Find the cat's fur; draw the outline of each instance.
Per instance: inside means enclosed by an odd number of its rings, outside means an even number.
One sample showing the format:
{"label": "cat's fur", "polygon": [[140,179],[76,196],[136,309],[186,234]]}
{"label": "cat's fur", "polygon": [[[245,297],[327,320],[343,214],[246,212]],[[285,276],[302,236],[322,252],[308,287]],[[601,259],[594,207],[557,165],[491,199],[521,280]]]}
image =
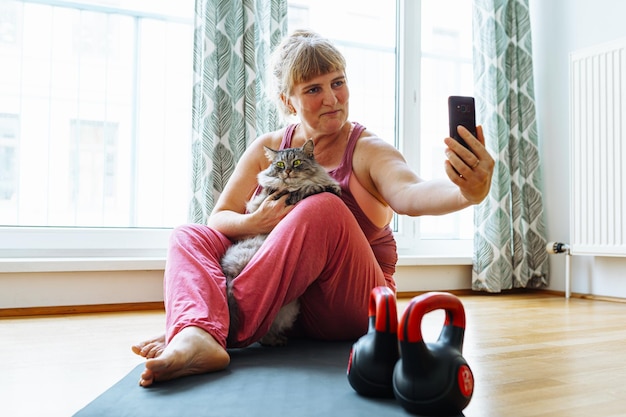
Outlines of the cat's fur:
{"label": "cat's fur", "polygon": [[[275,150],[265,147],[266,155],[271,162],[269,167],[258,174],[258,183],[262,187],[262,191],[248,202],[246,207],[248,212],[254,212],[268,196],[273,194],[273,198],[277,199],[287,194],[286,205],[292,205],[311,195],[328,191],[340,196],[341,191],[339,185],[314,158],[314,145],[312,140],[308,140],[302,147],[279,150]],[[230,314],[230,322],[229,339],[235,335],[239,325],[239,321],[237,304],[232,292],[233,280],[238,276],[266,239],[267,235],[263,234],[247,238],[237,242],[228,249],[220,262],[227,279],[227,295]],[[267,334],[260,340],[261,344],[272,346],[284,345],[287,340],[284,332],[292,327],[299,312],[299,300],[294,301],[282,307]]]}

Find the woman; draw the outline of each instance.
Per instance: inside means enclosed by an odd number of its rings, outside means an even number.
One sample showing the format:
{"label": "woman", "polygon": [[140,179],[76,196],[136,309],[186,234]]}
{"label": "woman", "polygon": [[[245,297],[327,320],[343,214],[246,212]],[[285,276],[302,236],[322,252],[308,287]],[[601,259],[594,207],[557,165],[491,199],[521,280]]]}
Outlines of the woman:
{"label": "woman", "polygon": [[[231,361],[226,349],[229,321],[225,279],[218,261],[232,242],[250,235],[270,233],[263,246],[234,282],[234,292],[240,312],[240,327],[231,346],[246,346],[260,339],[267,331],[280,308],[298,297],[301,306],[295,330],[304,336],[330,340],[355,339],[366,332],[369,294],[372,288],[383,284],[395,290],[396,245],[389,225],[393,212],[412,216],[444,214],[478,203],[488,194],[494,163],[485,148],[481,128],[476,138],[460,126],[459,133],[471,147],[471,152],[449,137],[444,140],[447,146],[445,168],[449,180],[423,180],[414,173],[397,150],[359,124],[348,121],[349,97],[344,58],[332,43],[313,32],[297,31],[283,41],[274,54],[273,69],[279,106],[286,114],[298,117],[299,123],[260,136],[246,150],[209,218],[208,225],[188,225],[177,228],[172,234],[165,273],[166,334],[132,347],[134,352],[148,359],[139,384],[146,387],[156,381],[224,369]],[[244,207],[257,186],[257,174],[269,165],[263,146],[277,149],[302,146],[309,137],[315,144],[315,158],[342,186],[342,198],[328,193],[314,195],[293,206],[285,205],[286,196],[275,201],[270,195],[254,213],[247,214]]]}

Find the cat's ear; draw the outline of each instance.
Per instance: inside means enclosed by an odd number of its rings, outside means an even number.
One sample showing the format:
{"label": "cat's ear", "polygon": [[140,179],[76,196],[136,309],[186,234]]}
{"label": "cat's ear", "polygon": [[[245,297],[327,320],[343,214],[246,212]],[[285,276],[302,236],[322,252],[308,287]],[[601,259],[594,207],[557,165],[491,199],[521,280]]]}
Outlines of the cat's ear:
{"label": "cat's ear", "polygon": [[270,160],[268,161],[274,161],[275,158],[278,153],[278,151],[272,149],[266,146],[264,146],[265,152],[266,157]]}
{"label": "cat's ear", "polygon": [[312,139],[310,139],[306,141],[302,148],[304,153],[308,156],[308,157],[313,158],[314,154],[314,143]]}

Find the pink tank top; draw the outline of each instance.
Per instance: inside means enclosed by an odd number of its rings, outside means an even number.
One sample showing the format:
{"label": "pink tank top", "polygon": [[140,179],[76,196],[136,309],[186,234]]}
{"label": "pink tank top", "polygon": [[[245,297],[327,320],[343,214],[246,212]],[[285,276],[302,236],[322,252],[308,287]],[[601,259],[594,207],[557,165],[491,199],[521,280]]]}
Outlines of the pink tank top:
{"label": "pink tank top", "polygon": [[[381,228],[372,223],[357,203],[349,188],[349,181],[352,174],[352,167],[353,153],[358,140],[365,127],[355,122],[348,141],[348,143],[340,165],[329,173],[333,178],[339,182],[342,191],[341,198],[353,214],[364,233],[384,274],[388,277],[392,277],[395,272],[397,260],[397,248],[393,233],[389,225]],[[283,149],[291,147],[292,138],[297,124],[292,124],[287,127],[279,149]]]}

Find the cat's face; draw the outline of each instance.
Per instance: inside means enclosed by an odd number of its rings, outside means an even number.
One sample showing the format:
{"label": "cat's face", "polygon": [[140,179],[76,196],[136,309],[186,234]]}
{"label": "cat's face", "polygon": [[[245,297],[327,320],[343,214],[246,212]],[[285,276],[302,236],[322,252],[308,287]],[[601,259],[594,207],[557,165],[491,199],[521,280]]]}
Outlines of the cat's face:
{"label": "cat's face", "polygon": [[268,176],[272,176],[278,178],[283,182],[287,184],[294,182],[305,176],[309,177],[314,170],[313,142],[309,139],[302,148],[290,148],[277,151],[266,147],[266,154],[271,163],[267,173]]}

